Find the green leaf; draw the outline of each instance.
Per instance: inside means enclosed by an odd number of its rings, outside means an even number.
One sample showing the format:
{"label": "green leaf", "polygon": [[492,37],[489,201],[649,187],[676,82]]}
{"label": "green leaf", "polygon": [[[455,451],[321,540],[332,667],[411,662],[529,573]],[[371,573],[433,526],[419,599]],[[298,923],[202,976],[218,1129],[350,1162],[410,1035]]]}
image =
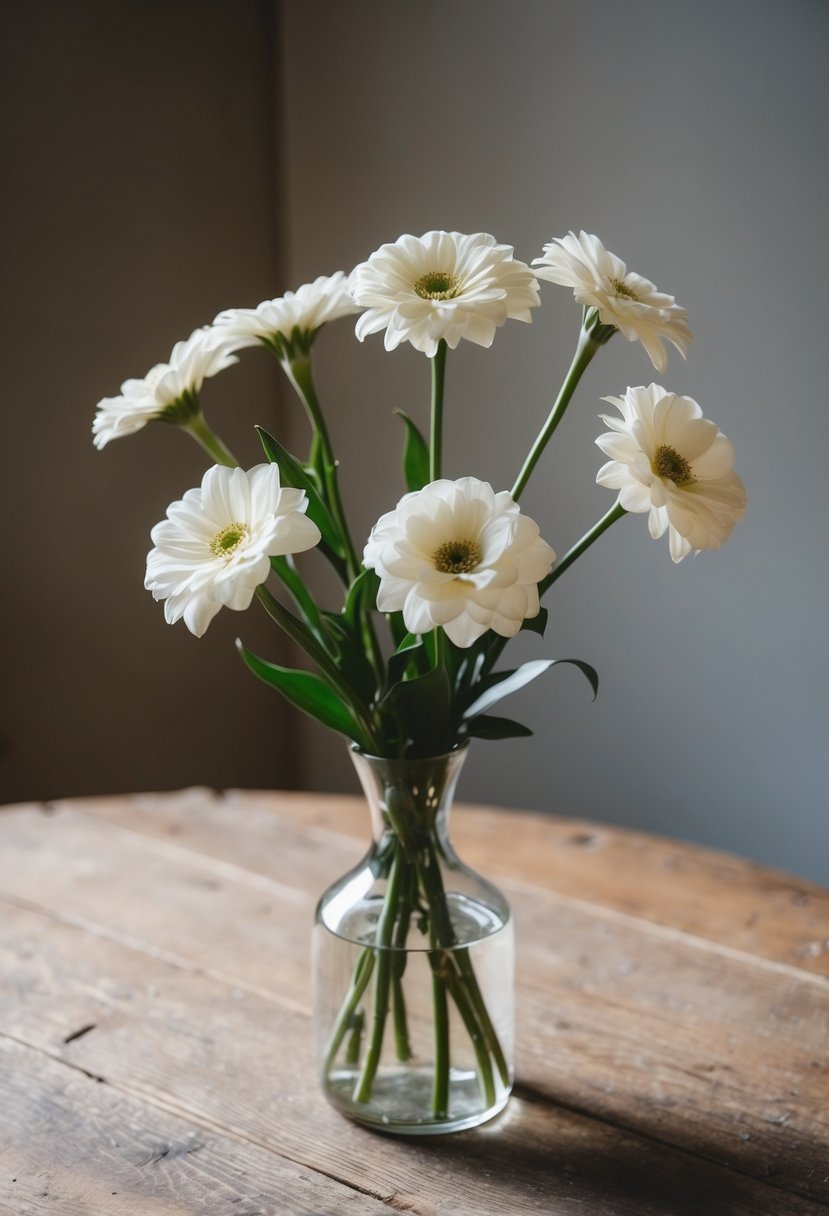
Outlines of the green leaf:
{"label": "green leaf", "polygon": [[407,650],[413,649],[422,644],[422,635],[407,632],[400,641],[397,647],[396,653],[401,653]]}
{"label": "green leaf", "polygon": [[452,696],[450,682],[445,668],[441,665],[432,668],[424,675],[408,680],[403,680],[392,686],[381,703],[381,709],[390,710],[400,723],[404,736],[412,741],[414,755],[425,756],[441,754],[450,749],[454,742],[454,733],[452,729]]}
{"label": "green leaf", "polygon": [[297,607],[301,613],[301,618],[311,631],[317,640],[323,641],[321,620],[319,610],[311,594],[296,570],[290,558],[286,556],[270,556],[271,568],[291,594]]}
{"label": "green leaf", "polygon": [[599,683],[599,679],[597,671],[590,665],[583,661],[575,659],[561,659],[553,661],[555,663],[572,665],[579,669],[588,681],[591,687],[593,694],[592,700],[595,701],[598,695]]}
{"label": "green leaf", "polygon": [[316,524],[329,551],[341,558],[344,553],[341,538],[325,503],[319,493],[313,480],[297,459],[293,456],[271,435],[261,427],[256,428],[269,462],[278,464],[283,485],[304,490],[308,499],[307,516]]}
{"label": "green leaf", "polygon": [[491,740],[495,740],[516,737],[528,737],[533,734],[533,730],[518,722],[505,718],[483,715],[479,715],[465,723],[465,732],[468,736]]}
{"label": "green leaf", "polygon": [[421,659],[425,659],[425,652],[420,635],[406,634],[395,652],[390,658],[388,664],[388,677],[390,682],[394,684],[402,680],[407,673],[411,675],[416,674],[416,668],[412,669],[411,665]]}
{"label": "green leaf", "polygon": [[375,692],[375,679],[373,670],[362,647],[359,626],[353,628],[343,614],[323,611],[321,615],[330,650],[333,646],[335,653],[335,662],[341,674],[349,684],[365,702],[372,702]]}
{"label": "green leaf", "polygon": [[542,606],[535,617],[525,618],[521,626],[521,630],[534,633],[543,638],[548,619],[548,610]]}
{"label": "green leaf", "polygon": [[396,612],[386,613],[386,618],[394,645],[397,647],[402,645],[403,641],[409,636],[403,619],[403,615],[401,611],[394,611]]}
{"label": "green leaf", "polygon": [[406,428],[406,433],[403,454],[403,470],[406,487],[410,491],[421,490],[430,480],[430,466],[428,445],[416,425],[400,408],[394,411],[402,420]]}
{"label": "green leaf", "polygon": [[304,489],[309,496],[317,493],[315,484],[300,462],[282,446],[276,438],[260,426],[255,426],[268,460],[278,465],[285,484],[298,488]]}
{"label": "green leaf", "polygon": [[458,664],[455,676],[456,687],[460,689],[466,687],[467,691],[474,689],[486,661],[486,642],[477,644],[465,650],[462,658]]}
{"label": "green leaf", "polygon": [[248,668],[262,680],[278,690],[289,702],[325,726],[347,736],[362,747],[366,747],[366,740],[360,727],[347,706],[322,678],[310,672],[282,667],[260,658],[237,640],[237,647]]}
{"label": "green leaf", "polygon": [[512,671],[496,673],[488,679],[487,686],[464,712],[464,718],[469,719],[485,711],[504,697],[520,689],[555,665],[566,664],[576,666],[584,674],[591,686],[595,701],[598,690],[598,676],[594,668],[581,660],[571,659],[554,659],[552,660],[533,660]]}
{"label": "green leaf", "polygon": [[464,718],[469,719],[487,710],[503,698],[518,690],[545,672],[554,664],[555,660],[534,660],[524,664],[517,669],[495,673],[487,679],[487,686],[464,712]]}
{"label": "green leaf", "polygon": [[359,619],[362,614],[375,608],[377,595],[381,581],[372,567],[361,571],[353,581],[348,591],[345,604],[343,608],[343,614],[351,627],[357,629],[359,625]]}
{"label": "green leaf", "polygon": [[341,612],[322,612],[321,617],[329,650],[333,649],[337,666],[351,686],[366,703],[373,701],[376,693],[376,680],[370,657],[371,647],[369,611],[373,608],[380,580],[373,569],[365,569],[355,578],[348,589],[344,606]]}

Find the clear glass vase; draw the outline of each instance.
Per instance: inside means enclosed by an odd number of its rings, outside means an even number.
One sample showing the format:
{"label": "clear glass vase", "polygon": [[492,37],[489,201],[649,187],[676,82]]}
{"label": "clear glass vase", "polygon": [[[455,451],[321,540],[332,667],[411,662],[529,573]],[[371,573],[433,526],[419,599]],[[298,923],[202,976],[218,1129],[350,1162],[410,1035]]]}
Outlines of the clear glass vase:
{"label": "clear glass vase", "polygon": [[510,908],[500,891],[459,861],[448,838],[448,817],[465,750],[430,759],[408,760],[371,757],[354,750],[352,756],[369,805],[373,840],[361,864],[326,890],[318,905],[313,937],[314,1020],[321,1081],[327,1099],[344,1114],[364,1124],[399,1134],[432,1134],[472,1128],[495,1115],[508,1101],[513,1075],[514,942]]}

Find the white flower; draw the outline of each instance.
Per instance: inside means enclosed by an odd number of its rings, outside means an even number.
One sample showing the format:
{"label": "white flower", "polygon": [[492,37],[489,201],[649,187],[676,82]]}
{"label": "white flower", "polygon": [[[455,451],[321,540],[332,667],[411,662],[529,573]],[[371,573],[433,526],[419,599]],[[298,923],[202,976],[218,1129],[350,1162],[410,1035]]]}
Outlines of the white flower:
{"label": "white flower", "polygon": [[304,491],[281,487],[277,464],[262,464],[248,471],[215,465],[205,473],[200,488],[192,489],[168,508],[167,519],[156,525],[150,534],[155,546],[148,555],[145,585],[156,600],[165,599],[165,619],[171,624],[183,617],[189,630],[200,638],[222,605],[238,611],[248,608],[256,588],[268,578],[271,556],[300,552],[315,546],[321,537],[316,525],[304,515],[308,503]]}
{"label": "white flower", "polygon": [[490,485],[470,476],[457,481],[439,480],[403,497],[395,510],[384,515],[373,528],[364,552],[364,565],[375,569],[381,580],[376,605],[381,612],[402,611],[407,630],[419,635],[440,624],[454,644],[466,648],[490,628],[505,638],[516,635],[524,619],[539,614],[538,582],[549,573],[556,555],[540,537],[536,523],[523,514],[508,492],[494,493]]}
{"label": "white flower", "polygon": [[349,291],[346,275],[341,270],[330,276],[320,276],[311,283],[303,285],[295,292],[288,291],[281,297],[265,301],[254,308],[225,310],[216,317],[214,325],[230,342],[230,348],[236,350],[256,345],[262,340],[272,341],[278,337],[290,342],[295,329],[306,338],[316,332],[323,324],[360,311]]}
{"label": "white flower", "polygon": [[466,235],[431,230],[419,238],[406,234],[392,244],[385,244],[352,272],[350,287],[357,304],[368,309],[355,325],[358,339],[385,329],[385,347],[389,351],[405,340],[432,357],[441,338],[454,350],[462,337],[486,347],[492,344],[496,328],[510,318],[531,321],[530,309],[540,304],[536,279],[525,264],[513,258],[513,247],[497,244],[489,234]]}
{"label": "white flower", "polygon": [[687,311],[679,307],[672,296],[659,292],[651,281],[627,270],[625,263],[606,249],[597,237],[582,231],[578,237],[572,232],[546,245],[542,257],[533,260],[538,277],[574,288],[575,299],[584,306],[597,309],[601,323],[617,328],[629,341],[641,340],[656,370],[663,372],[668,365],[663,340],[671,342],[684,358],[692,337],[687,321]]}
{"label": "white flower", "polygon": [[100,400],[93,424],[94,445],[101,450],[110,440],[139,431],[150,421],[164,417],[178,423],[198,410],[195,398],[205,378],[211,377],[237,361],[214,329],[206,326],[194,331],[188,339],[175,344],[168,362],[157,364],[141,379],[129,379],[121,385],[121,396]]}
{"label": "white flower", "polygon": [[603,399],[619,408],[623,418],[602,415],[602,419],[613,431],[598,438],[595,443],[612,459],[598,471],[598,483],[619,491],[618,504],[630,512],[648,512],[651,537],[658,538],[668,529],[671,557],[677,563],[690,552],[719,547],[745,512],[746,496],[742,481],[733,471],[733,447],[714,422],[704,419],[700,406],[690,397],[676,395],[655,384],[628,389],[624,398],[608,397]]}

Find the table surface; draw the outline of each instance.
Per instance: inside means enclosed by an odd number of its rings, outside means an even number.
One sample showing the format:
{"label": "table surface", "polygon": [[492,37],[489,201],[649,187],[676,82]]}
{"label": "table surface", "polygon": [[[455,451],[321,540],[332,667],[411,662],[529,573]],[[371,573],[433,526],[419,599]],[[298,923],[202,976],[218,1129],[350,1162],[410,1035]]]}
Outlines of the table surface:
{"label": "table surface", "polygon": [[356,797],[200,790],[3,808],[0,824],[0,1214],[80,1216],[328,1216],[546,1214],[593,1216],[826,1216],[829,1205],[829,892],[808,883],[710,850],[580,821],[462,806],[453,813],[460,856],[500,884],[514,907],[519,947],[517,1083],[508,1111],[481,1129],[451,1136],[407,1139],[380,1136],[343,1120],[317,1092],[309,1026],[308,937],[316,896],[359,857],[367,838],[367,812]]}

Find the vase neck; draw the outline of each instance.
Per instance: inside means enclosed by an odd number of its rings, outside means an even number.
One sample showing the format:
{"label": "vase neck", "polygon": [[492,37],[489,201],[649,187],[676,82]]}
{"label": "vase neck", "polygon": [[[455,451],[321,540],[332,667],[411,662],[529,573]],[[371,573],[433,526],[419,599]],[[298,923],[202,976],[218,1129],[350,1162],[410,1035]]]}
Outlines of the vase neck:
{"label": "vase neck", "polygon": [[445,755],[426,759],[409,759],[372,757],[353,748],[351,754],[356,771],[368,803],[374,840],[378,844],[392,833],[406,845],[426,833],[447,843],[449,815],[457,783],[466,755],[464,748]]}

